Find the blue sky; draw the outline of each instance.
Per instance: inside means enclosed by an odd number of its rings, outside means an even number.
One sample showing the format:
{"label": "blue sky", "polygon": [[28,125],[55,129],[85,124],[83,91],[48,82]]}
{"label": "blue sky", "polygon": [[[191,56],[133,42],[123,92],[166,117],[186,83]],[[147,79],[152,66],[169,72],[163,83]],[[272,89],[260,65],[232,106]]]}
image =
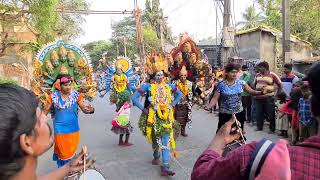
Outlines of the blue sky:
{"label": "blue sky", "polygon": [[[164,9],[164,13],[168,18],[168,22],[175,36],[183,32],[188,32],[191,36],[197,40],[211,36],[215,37],[216,31],[216,15],[215,11],[214,0],[160,0],[160,6]],[[78,43],[82,44],[98,40],[105,40],[111,37],[112,32],[111,27],[111,21],[120,21],[123,17],[129,15],[85,15],[86,22],[82,25],[85,33],[77,39]],[[133,0],[87,0],[91,5],[90,9],[95,10],[133,10]],[[234,3],[234,7],[231,8],[236,22],[241,21],[241,13],[245,11],[246,7],[253,4],[253,0],[230,0]],[[139,6],[144,9],[145,0],[138,0]],[[221,12],[219,8],[218,12],[220,15],[220,27],[218,24],[218,32],[222,24]]]}

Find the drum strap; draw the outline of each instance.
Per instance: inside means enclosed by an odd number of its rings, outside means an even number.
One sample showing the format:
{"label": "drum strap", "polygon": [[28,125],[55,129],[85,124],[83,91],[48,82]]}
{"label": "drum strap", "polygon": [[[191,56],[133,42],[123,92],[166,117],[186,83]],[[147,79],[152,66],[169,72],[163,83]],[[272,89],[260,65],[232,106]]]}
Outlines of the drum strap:
{"label": "drum strap", "polygon": [[255,150],[251,156],[246,171],[246,175],[247,179],[252,180],[254,180],[259,174],[262,166],[267,156],[271,151],[275,144],[273,143],[269,140],[263,139],[258,144]]}

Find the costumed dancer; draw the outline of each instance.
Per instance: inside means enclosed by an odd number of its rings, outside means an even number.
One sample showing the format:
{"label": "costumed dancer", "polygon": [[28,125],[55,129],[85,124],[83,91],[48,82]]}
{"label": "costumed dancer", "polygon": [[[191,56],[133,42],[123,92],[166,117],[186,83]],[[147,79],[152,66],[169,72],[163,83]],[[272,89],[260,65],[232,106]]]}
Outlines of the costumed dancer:
{"label": "costumed dancer", "polygon": [[82,49],[70,44],[67,44],[62,40],[48,44],[38,53],[37,58],[34,62],[34,73],[35,78],[32,82],[32,89],[40,100],[42,107],[47,114],[51,111],[53,120],[54,132],[54,150],[53,159],[57,164],[59,168],[67,163],[74,157],[77,150],[80,139],[80,131],[78,119],[78,109],[80,108],[84,113],[89,114],[94,112],[94,108],[86,103],[85,100],[92,100],[96,94],[96,86],[93,79],[93,72],[91,67],[89,58]]}
{"label": "costumed dancer", "polygon": [[[170,153],[170,149],[172,149],[175,157],[176,156],[175,147],[174,132],[175,120],[173,107],[180,101],[182,94],[179,89],[174,86],[173,84],[165,82],[164,70],[166,73],[168,65],[162,56],[152,52],[152,55],[147,59],[146,66],[147,72],[153,77],[150,83],[145,83],[133,94],[132,99],[133,103],[140,109],[143,111],[139,123],[139,128],[147,138],[147,139],[152,145],[154,158],[152,162],[153,165],[160,165],[160,150],[161,148],[162,156],[161,175],[168,176],[172,176],[176,173],[169,167]],[[139,98],[147,94],[145,106],[139,102]]]}
{"label": "costumed dancer", "polygon": [[208,95],[208,90],[212,87],[208,85],[212,78],[210,72],[212,68],[208,63],[207,58],[201,51],[197,46],[195,42],[189,37],[187,33],[180,34],[180,41],[178,46],[172,49],[169,56],[173,61],[173,65],[170,66],[169,70],[171,74],[173,80],[178,80],[182,67],[186,67],[187,73],[187,79],[195,85],[193,97],[194,98],[194,102],[201,106],[204,104]]}
{"label": "costumed dancer", "polygon": [[176,87],[182,92],[182,98],[180,102],[176,105],[175,110],[175,119],[180,123],[181,129],[181,135],[185,137],[187,137],[186,130],[185,130],[187,123],[189,128],[191,128],[192,111],[193,91],[193,84],[191,81],[187,80],[187,75],[188,73],[185,66],[183,66],[180,72],[180,79],[175,82]]}
{"label": "costumed dancer", "polygon": [[[133,69],[131,65],[131,60],[125,57],[120,57],[113,61],[113,65],[107,68],[106,77],[106,89],[105,87],[106,92],[111,91],[110,98],[110,102],[116,105],[116,113],[117,111],[116,117],[112,119],[112,126],[111,131],[118,135],[119,135],[119,141],[118,146],[130,146],[134,144],[129,143],[130,134],[134,130],[130,123],[130,111],[131,107],[130,103],[130,99],[132,92],[135,88],[136,80]],[[125,135],[125,141],[122,140]]]}

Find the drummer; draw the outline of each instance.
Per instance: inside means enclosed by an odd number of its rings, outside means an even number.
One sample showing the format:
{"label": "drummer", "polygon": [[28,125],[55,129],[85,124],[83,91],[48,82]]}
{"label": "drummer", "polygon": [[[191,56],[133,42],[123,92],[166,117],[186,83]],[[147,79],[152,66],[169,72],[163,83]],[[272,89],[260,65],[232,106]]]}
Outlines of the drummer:
{"label": "drummer", "polygon": [[[51,129],[47,122],[47,117],[38,107],[38,102],[35,95],[31,92],[21,87],[10,84],[0,84],[0,160],[0,179],[23,179],[34,180],[39,178],[36,175],[37,162],[38,156],[42,155],[52,147],[53,142]],[[82,151],[79,155],[66,165],[40,178],[53,180],[58,179],[62,179],[71,173],[80,171],[83,167],[83,159],[86,155]],[[94,160],[88,159],[86,165],[88,167],[94,163]]]}

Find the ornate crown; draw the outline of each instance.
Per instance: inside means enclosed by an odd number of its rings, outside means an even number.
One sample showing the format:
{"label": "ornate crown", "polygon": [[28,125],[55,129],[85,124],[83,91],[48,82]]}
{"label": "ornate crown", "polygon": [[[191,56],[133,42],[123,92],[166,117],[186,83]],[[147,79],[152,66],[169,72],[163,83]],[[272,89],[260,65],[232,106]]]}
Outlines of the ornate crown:
{"label": "ornate crown", "polygon": [[158,53],[154,51],[155,52],[152,52],[150,56],[148,56],[146,61],[145,68],[146,69],[148,74],[153,74],[157,72],[162,71],[165,73],[168,73],[168,64],[167,59],[165,59],[163,55]]}

